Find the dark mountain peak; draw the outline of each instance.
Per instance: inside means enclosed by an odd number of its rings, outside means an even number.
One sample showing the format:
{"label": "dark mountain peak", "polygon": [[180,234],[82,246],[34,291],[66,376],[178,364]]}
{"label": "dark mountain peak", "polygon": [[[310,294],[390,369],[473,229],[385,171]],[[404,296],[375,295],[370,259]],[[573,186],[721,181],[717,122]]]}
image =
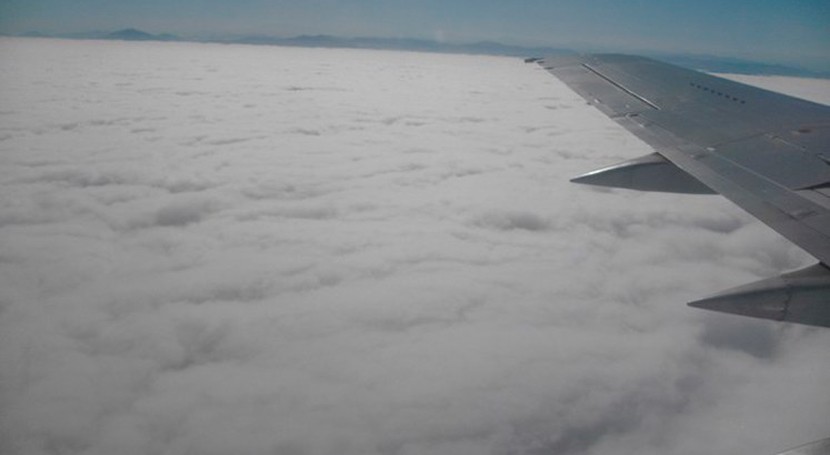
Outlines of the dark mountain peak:
{"label": "dark mountain peak", "polygon": [[176,36],[170,34],[154,35],[141,30],[133,28],[127,28],[107,34],[104,38],[106,39],[136,41],[148,41],[152,40],[159,41],[172,41],[180,39]]}
{"label": "dark mountain peak", "polygon": [[315,34],[317,35],[300,35],[294,38],[297,38],[295,39],[316,40],[332,40],[339,39],[331,35],[319,34]]}
{"label": "dark mountain peak", "polygon": [[146,32],[133,28],[125,29],[113,32],[107,35],[107,39],[134,40],[150,40],[155,39],[155,36]]}

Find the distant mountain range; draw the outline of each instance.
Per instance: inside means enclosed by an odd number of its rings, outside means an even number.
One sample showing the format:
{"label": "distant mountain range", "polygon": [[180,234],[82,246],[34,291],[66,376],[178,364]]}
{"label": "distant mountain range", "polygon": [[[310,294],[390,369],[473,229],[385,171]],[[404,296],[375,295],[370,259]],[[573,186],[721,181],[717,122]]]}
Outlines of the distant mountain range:
{"label": "distant mountain range", "polygon": [[19,35],[25,37],[62,38],[73,39],[88,39],[111,40],[142,41],[186,41],[180,37],[170,34],[151,34],[144,31],[133,28],[124,29],[112,32],[106,31],[98,31],[51,35],[38,32],[29,32]]}
{"label": "distant mountain range", "polygon": [[458,44],[419,39],[399,38],[344,38],[326,35],[302,35],[297,37],[283,38],[268,36],[245,36],[219,41],[234,43],[311,47],[399,50],[433,52],[496,55],[524,57],[531,55],[548,55],[573,54],[573,51],[561,48],[549,47],[527,47],[510,45],[494,42],[481,42],[466,44]]}
{"label": "distant mountain range", "polygon": [[[28,32],[18,36],[81,39],[93,39],[139,41],[178,41],[211,42],[234,44],[269,45],[328,48],[379,49],[447,53],[491,55],[524,57],[574,54],[578,52],[569,49],[553,47],[534,47],[510,45],[487,41],[467,44],[449,43],[420,39],[398,38],[345,38],[326,35],[304,35],[286,38],[266,35],[251,35],[200,39],[196,38],[185,39],[171,34],[153,34],[133,28],[129,28],[112,32],[91,32],[57,35],[49,35],[37,32]],[[645,53],[647,55],[673,64],[708,72],[721,73],[773,75],[830,78],[830,72],[818,72],[796,67],[725,57],[687,54]]]}

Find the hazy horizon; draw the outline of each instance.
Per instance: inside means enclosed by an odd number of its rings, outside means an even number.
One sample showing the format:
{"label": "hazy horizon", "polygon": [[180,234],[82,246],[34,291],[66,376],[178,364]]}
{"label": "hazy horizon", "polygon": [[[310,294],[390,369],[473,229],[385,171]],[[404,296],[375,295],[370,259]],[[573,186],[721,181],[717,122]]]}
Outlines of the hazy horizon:
{"label": "hazy horizon", "polygon": [[65,33],[123,29],[132,27],[155,33],[170,33],[188,36],[261,34],[279,36],[314,35],[321,34],[348,37],[412,38],[458,43],[496,41],[511,45],[561,47],[584,51],[643,52],[671,52],[726,56],[791,64],[822,71],[830,70],[830,3],[818,0],[778,0],[725,2],[706,0],[691,3],[679,0],[631,2],[623,3],[607,0],[584,2],[532,0],[514,4],[488,0],[463,0],[412,2],[397,0],[318,0],[309,2],[252,0],[232,2],[216,0],[166,2],[154,0],[144,2],[81,0],[69,3],[59,0],[6,0],[0,6],[0,32],[14,34],[35,31],[46,33]]}

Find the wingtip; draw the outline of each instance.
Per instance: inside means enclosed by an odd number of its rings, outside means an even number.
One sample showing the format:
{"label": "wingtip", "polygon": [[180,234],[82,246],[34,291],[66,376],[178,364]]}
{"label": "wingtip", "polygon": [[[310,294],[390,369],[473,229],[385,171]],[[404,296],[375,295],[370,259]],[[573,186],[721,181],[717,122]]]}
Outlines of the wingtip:
{"label": "wingtip", "polygon": [[584,184],[595,184],[592,179],[592,175],[596,173],[596,171],[584,174],[574,177],[569,180],[571,183]]}

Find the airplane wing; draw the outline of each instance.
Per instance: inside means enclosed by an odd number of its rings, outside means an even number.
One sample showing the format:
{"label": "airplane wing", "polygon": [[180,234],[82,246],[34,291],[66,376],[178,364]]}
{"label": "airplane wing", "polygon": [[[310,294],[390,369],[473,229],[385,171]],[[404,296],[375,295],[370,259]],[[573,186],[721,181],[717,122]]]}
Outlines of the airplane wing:
{"label": "airplane wing", "polygon": [[787,451],[779,454],[780,455],[826,455],[830,454],[830,438],[826,438],[821,440],[806,444]]}
{"label": "airplane wing", "polygon": [[695,307],[755,317],[830,327],[830,155],[830,107],[780,94],[642,57],[610,54],[531,59],[562,81],[591,104],[653,148],[654,154],[610,166],[575,178],[573,182],[642,190],[702,194],[718,192],[818,259],[819,263],[805,269],[747,285],[689,304]]}

